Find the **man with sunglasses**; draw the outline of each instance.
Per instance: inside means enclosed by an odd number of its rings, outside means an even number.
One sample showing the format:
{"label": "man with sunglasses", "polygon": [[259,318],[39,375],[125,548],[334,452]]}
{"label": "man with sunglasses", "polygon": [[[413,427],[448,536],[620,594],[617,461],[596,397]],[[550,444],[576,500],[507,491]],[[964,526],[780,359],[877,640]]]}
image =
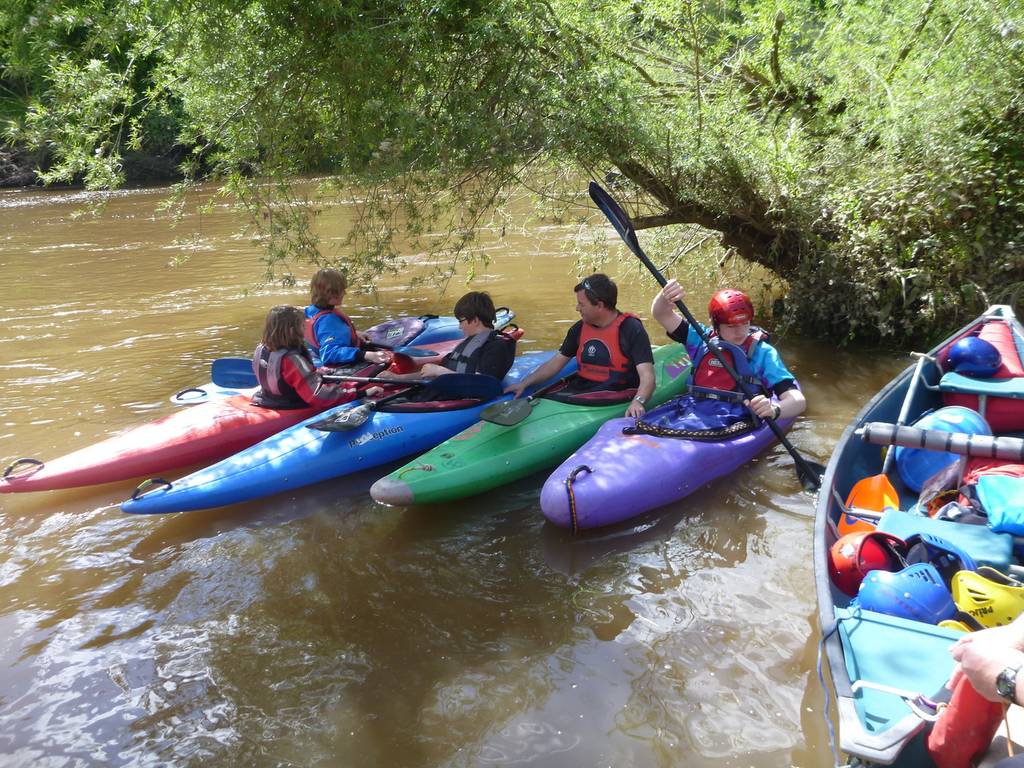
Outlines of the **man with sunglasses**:
{"label": "man with sunglasses", "polygon": [[618,290],[616,284],[606,275],[596,272],[575,286],[576,309],[582,318],[570,328],[558,352],[548,361],[536,369],[519,384],[506,390],[519,398],[527,387],[546,380],[557,374],[568,361],[575,357],[578,364],[578,373],[559,394],[570,394],[603,391],[635,390],[635,394],[628,404],[624,415],[638,419],[645,414],[645,406],[654,391],[655,377],[650,339],[640,319],[631,314],[621,312],[616,308]]}

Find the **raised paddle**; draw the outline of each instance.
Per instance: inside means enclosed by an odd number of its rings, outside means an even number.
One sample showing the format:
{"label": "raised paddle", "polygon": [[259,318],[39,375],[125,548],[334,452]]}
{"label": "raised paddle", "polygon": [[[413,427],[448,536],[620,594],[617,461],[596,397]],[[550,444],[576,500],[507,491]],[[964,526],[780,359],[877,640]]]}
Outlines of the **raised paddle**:
{"label": "raised paddle", "polygon": [[[888,473],[892,465],[896,450],[889,449],[886,453],[880,474],[863,478],[854,485],[847,497],[846,503],[847,507],[855,507],[880,512],[887,507],[900,508],[899,494],[888,478]],[[918,354],[916,365],[896,422],[897,427],[904,425],[909,413],[909,409],[921,377],[924,363],[929,359],[927,355]]]}
{"label": "raised paddle", "polygon": [[[662,287],[668,282],[640,247],[632,222],[606,191],[594,182],[589,184],[589,195],[606,216],[626,244],[648,269]],[[821,484],[821,477],[825,468],[821,465],[804,459],[786,437],[779,426],[770,418],[764,419],[780,442],[793,457],[798,478],[806,490],[817,490]],[[682,312],[683,316],[738,386],[748,401],[755,396],[751,389],[741,378],[723,354],[714,340],[709,338],[682,301],[676,301],[675,306]]]}
{"label": "raised paddle", "polygon": [[417,388],[428,387],[445,399],[469,399],[490,400],[502,395],[501,382],[489,375],[452,373],[429,380],[406,382],[383,379],[386,383],[407,385],[401,390],[378,400],[367,400],[355,407],[343,409],[325,419],[312,423],[306,426],[324,431],[351,431],[361,426],[382,406],[407,394],[408,388]]}

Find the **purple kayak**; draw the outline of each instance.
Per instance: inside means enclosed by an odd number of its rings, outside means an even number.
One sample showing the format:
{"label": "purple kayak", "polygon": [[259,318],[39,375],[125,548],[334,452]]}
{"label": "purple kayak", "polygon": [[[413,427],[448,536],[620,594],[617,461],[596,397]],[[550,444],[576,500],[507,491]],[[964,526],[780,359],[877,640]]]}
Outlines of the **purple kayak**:
{"label": "purple kayak", "polygon": [[[580,530],[601,527],[626,520],[647,511],[681,499],[718,478],[729,474],[776,442],[775,436],[766,424],[739,436],[717,441],[702,441],[638,434],[623,434],[623,429],[635,425],[635,419],[617,418],[605,423],[594,437],[562,463],[547,479],[541,492],[541,508],[546,519],[560,527]],[[777,423],[785,432],[792,426],[794,419],[783,419]]]}

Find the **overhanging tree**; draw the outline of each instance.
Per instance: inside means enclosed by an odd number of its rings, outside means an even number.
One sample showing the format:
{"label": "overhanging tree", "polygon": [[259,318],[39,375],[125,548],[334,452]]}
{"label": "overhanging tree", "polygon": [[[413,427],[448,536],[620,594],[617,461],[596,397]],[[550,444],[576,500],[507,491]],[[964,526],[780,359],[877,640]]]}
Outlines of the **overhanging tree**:
{"label": "overhanging tree", "polygon": [[[315,261],[337,258],[321,252],[288,179],[310,170],[330,170],[345,184],[357,184],[366,199],[343,258],[351,269],[373,275],[400,263],[396,238],[441,231],[432,248],[467,254],[477,224],[515,189],[556,166],[595,176],[618,173],[617,195],[629,203],[639,228],[688,223],[716,232],[723,247],[774,272],[789,285],[789,316],[806,329],[844,339],[903,341],[952,326],[991,301],[1015,301],[1023,286],[1024,6],[1020,0],[867,0],[861,3],[628,1],[502,0],[495,2],[247,2],[222,0],[185,4],[148,0],[129,7],[110,6],[105,35],[120,24],[134,43],[120,57],[62,56],[51,63],[51,86],[25,123],[39,141],[56,141],[57,169],[116,184],[118,153],[129,140],[143,146],[149,114],[179,114],[179,143],[193,149],[186,168],[192,176],[210,172],[254,209],[272,266],[295,256]],[[102,92],[118,108],[70,111],[75,91],[91,105]],[[87,85],[90,72],[132,87],[114,92]],[[89,176],[90,162],[107,170]]]}

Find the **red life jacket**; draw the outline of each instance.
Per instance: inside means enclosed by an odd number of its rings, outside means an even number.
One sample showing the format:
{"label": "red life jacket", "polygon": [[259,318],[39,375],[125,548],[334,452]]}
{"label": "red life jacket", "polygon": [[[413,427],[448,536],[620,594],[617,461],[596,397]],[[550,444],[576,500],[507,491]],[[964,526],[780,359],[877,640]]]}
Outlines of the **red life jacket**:
{"label": "red life jacket", "polygon": [[[739,346],[724,342],[715,332],[711,336],[718,344],[723,356],[746,383],[757,388],[763,388],[763,383],[755,374],[749,362],[756,344],[768,340],[768,334],[762,329],[753,325],[745,340]],[[738,390],[737,385],[718,359],[711,353],[706,344],[702,344],[698,350],[693,362],[694,374],[692,384],[698,387],[728,392]],[[739,355],[734,353],[741,350],[743,354]]]}
{"label": "red life jacket", "polygon": [[348,327],[351,335],[352,342],[351,346],[357,347],[361,346],[355,325],[350,318],[340,311],[334,308],[320,310],[312,318],[307,318],[304,330],[304,339],[311,350],[319,357],[320,345],[315,332],[315,325],[318,320],[325,315],[334,314],[338,316]]}
{"label": "red life jacket", "polygon": [[619,332],[622,323],[627,319],[636,316],[629,313],[620,313],[614,321],[604,328],[599,328],[583,322],[576,356],[578,367],[578,376],[592,382],[615,384],[625,379],[630,369],[630,361],[621,350]]}

